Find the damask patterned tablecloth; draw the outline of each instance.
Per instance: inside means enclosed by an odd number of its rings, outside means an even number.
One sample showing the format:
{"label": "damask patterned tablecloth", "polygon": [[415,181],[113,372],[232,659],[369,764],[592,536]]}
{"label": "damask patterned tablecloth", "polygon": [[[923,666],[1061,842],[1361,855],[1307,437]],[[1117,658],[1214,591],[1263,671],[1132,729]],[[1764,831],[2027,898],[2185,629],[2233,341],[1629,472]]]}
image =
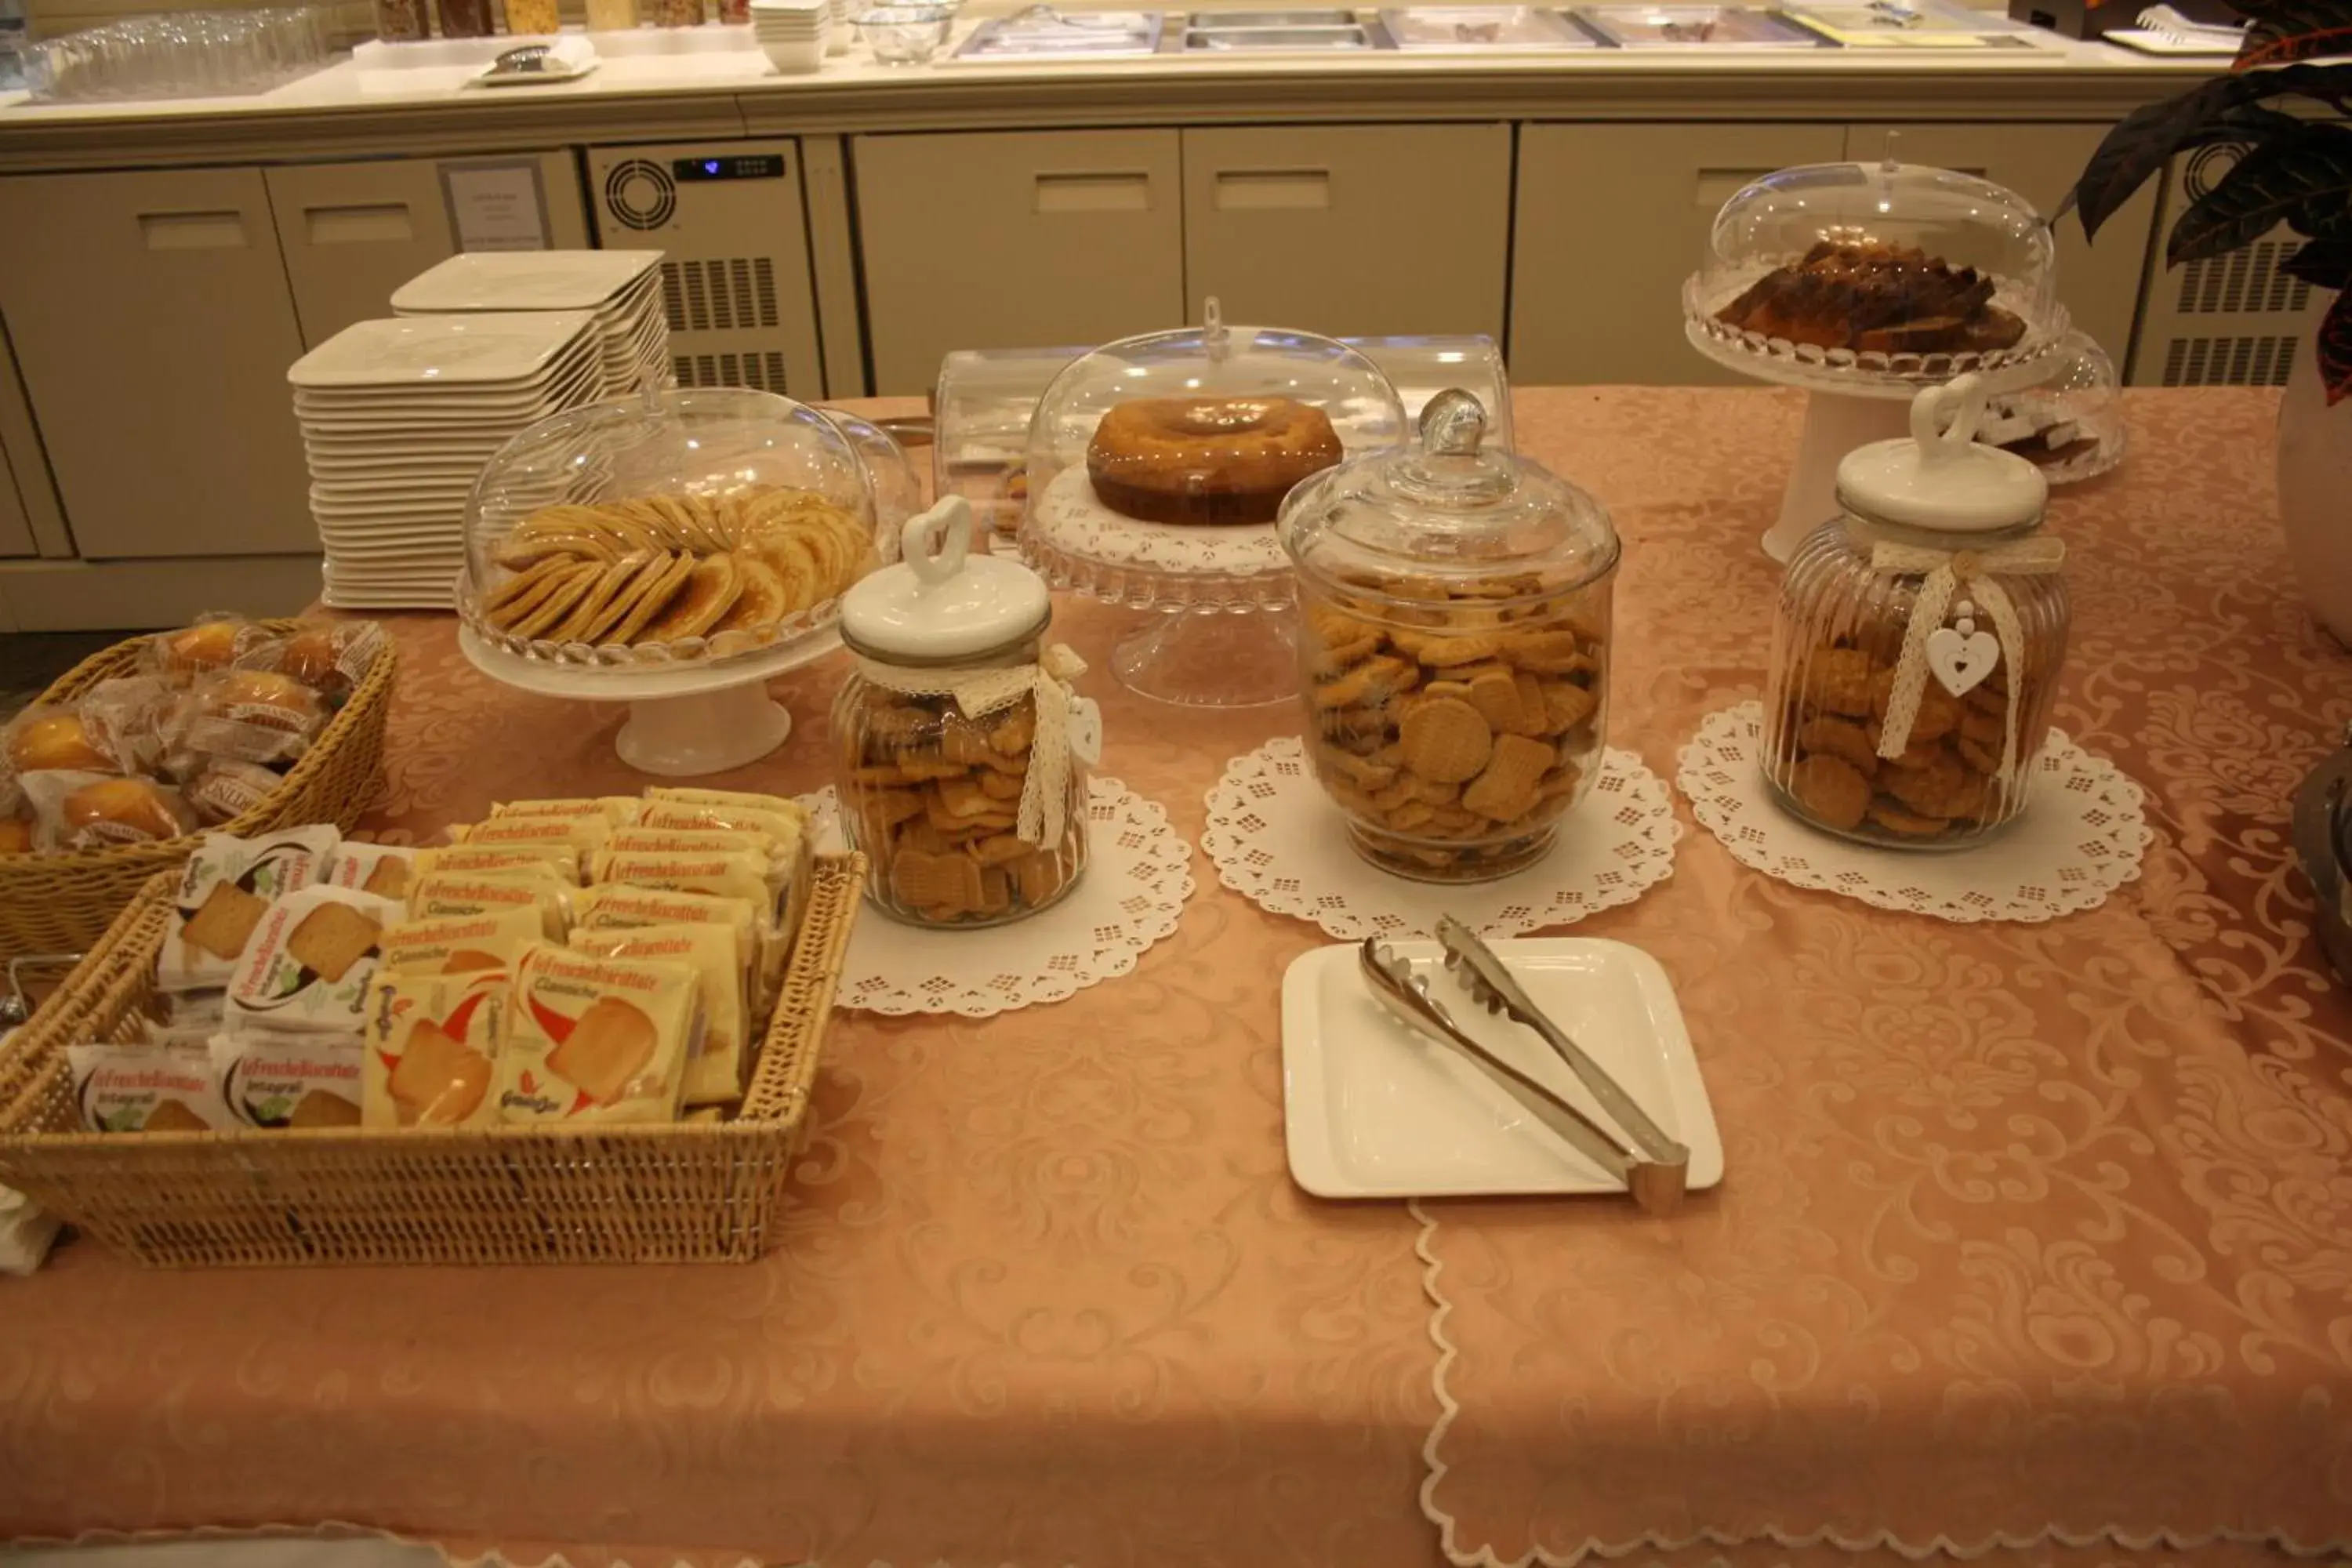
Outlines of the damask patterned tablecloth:
{"label": "damask patterned tablecloth", "polygon": [[[2296,606],[2270,506],[2270,395],[2132,394],[2135,454],[2119,477],[2057,500],[2079,611],[2059,722],[2142,779],[2158,838],[2141,879],[2099,912],[2047,926],[1949,927],[1769,883],[1692,827],[1666,885],[1578,929],[1648,946],[1677,984],[1727,1142],[1727,1181],[1669,1223],[1606,1202],[1348,1206],[1307,1199],[1287,1181],[1281,1142],[1280,973],[1320,935],[1203,882],[1180,931],[1126,976],[1058,1005],[981,1020],[839,1016],[784,1246],[750,1268],[143,1274],[77,1245],[33,1281],[0,1284],[0,1537],[341,1520],[538,1558],[921,1563],[1414,1564],[1655,1546],[1636,1560],[1857,1562],[1834,1545],[1782,1551],[1773,1537],[1906,1546],[2227,1531],[2320,1546],[2352,1531],[2352,1005],[2321,978],[2284,839],[2285,794],[2352,714],[2352,658],[2323,642]],[[1774,579],[1753,543],[1772,517],[1801,405],[1775,392],[1605,389],[1522,394],[1521,443],[1608,500],[1626,537],[1612,736],[1664,774],[1701,715],[1759,687]],[[423,837],[508,795],[635,788],[611,749],[619,713],[507,692],[464,664],[445,619],[404,616],[385,834]],[[1122,614],[1066,604],[1059,631],[1096,664],[1110,773],[1162,803],[1190,837],[1226,758],[1295,723],[1288,711],[1183,712],[1129,700],[1101,671]],[[726,782],[794,791],[821,782],[830,664],[778,682],[799,723],[784,752]],[[2273,1557],[2224,1542],[2200,1560]]]}

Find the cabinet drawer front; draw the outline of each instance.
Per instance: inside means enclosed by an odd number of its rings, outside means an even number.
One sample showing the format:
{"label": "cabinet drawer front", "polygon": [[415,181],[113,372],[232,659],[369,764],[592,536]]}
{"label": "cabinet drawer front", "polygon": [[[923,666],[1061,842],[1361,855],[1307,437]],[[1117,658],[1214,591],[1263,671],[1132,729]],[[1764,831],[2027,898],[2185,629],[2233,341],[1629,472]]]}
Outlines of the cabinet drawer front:
{"label": "cabinet drawer front", "polygon": [[1702,260],[1714,217],[1725,199],[1758,174],[1794,164],[1838,160],[1845,145],[1843,126],[1727,123],[1701,125],[1528,125],[1520,130],[1509,361],[1512,377],[1522,384],[1701,384],[1738,379],[1689,348],[1679,330],[1682,284]]}
{"label": "cabinet drawer front", "polygon": [[243,169],[0,178],[0,301],[72,533],[82,554],[97,557],[294,552],[316,549],[303,464],[284,373],[303,349],[260,172]]}
{"label": "cabinet drawer front", "polygon": [[275,167],[264,174],[304,342],[314,347],[352,322],[390,315],[389,298],[402,284],[460,250],[462,237],[453,228],[444,170],[464,170],[472,163],[508,166],[535,163],[545,244],[551,249],[585,247],[586,232],[577,172],[568,153],[523,153],[484,161],[404,159]]}
{"label": "cabinet drawer front", "polygon": [[1180,324],[1187,316],[1177,132],[1144,131],[860,136],[851,143],[872,357],[877,394],[921,393],[930,389],[950,350],[1099,342]]}
{"label": "cabinet drawer front", "polygon": [[1215,295],[1228,320],[1299,328],[1333,335],[1502,334],[1509,221],[1510,128],[1496,125],[1373,126],[1187,129],[1184,132],[1186,291],[1194,300]]}

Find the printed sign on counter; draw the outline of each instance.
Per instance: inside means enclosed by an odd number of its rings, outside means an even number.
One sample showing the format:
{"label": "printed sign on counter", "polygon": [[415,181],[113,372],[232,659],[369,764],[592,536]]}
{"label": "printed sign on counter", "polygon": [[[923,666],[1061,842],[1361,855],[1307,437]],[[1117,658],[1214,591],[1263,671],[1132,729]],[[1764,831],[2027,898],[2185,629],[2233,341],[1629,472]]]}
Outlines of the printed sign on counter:
{"label": "printed sign on counter", "polygon": [[549,223],[539,163],[534,158],[509,162],[442,164],[440,173],[452,228],[461,251],[520,251],[548,249]]}

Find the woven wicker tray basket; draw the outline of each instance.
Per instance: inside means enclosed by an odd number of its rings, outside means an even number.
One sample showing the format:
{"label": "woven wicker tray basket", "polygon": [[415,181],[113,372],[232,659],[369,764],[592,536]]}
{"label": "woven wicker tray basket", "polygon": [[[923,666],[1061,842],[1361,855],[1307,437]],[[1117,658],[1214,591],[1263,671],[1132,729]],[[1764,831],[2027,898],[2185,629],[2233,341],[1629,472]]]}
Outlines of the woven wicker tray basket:
{"label": "woven wicker tray basket", "polygon": [[863,889],[864,858],[857,855],[819,857],[804,918],[740,1112],[732,1121],[560,1131],[521,1127],[446,1131],[327,1130],[96,1135],[80,1131],[65,1050],[72,1043],[134,1037],[170,916],[173,878],[158,878],[141,893],[36,1018],[0,1047],[0,1185],[12,1186],[120,1252],[146,1264],[170,1267],[751,1261],[768,1247],[805,1121],[831,1007]]}
{"label": "woven wicker tray basket", "polygon": [[[176,839],[51,853],[0,856],[0,959],[26,954],[85,952],[152,877],[182,866],[194,847],[194,837]],[[382,790],[383,734],[395,681],[396,655],[388,639],[357,688],[267,801],[216,829],[247,837],[293,826],[331,822],[346,831],[354,826]],[[44,702],[69,701],[105,679],[137,674],[144,638],[134,638],[96,653],[62,677],[39,700]],[[259,623],[274,630],[290,630],[300,623],[288,620]]]}

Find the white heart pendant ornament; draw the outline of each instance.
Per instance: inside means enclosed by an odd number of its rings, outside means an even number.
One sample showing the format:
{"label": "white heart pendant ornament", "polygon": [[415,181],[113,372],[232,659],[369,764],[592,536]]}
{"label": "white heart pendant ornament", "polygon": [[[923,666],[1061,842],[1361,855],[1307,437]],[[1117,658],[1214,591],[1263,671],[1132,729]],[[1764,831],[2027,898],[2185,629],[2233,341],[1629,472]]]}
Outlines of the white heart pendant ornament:
{"label": "white heart pendant ornament", "polygon": [[1083,765],[1090,769],[1099,764],[1103,738],[1100,708],[1093,699],[1076,696],[1071,702],[1067,733],[1070,751]]}
{"label": "white heart pendant ornament", "polygon": [[1970,603],[1961,602],[1957,625],[1934,630],[1924,646],[1929,669],[1938,683],[1954,697],[1963,696],[1988,678],[1998,664],[2000,649],[1995,635],[1976,629]]}

